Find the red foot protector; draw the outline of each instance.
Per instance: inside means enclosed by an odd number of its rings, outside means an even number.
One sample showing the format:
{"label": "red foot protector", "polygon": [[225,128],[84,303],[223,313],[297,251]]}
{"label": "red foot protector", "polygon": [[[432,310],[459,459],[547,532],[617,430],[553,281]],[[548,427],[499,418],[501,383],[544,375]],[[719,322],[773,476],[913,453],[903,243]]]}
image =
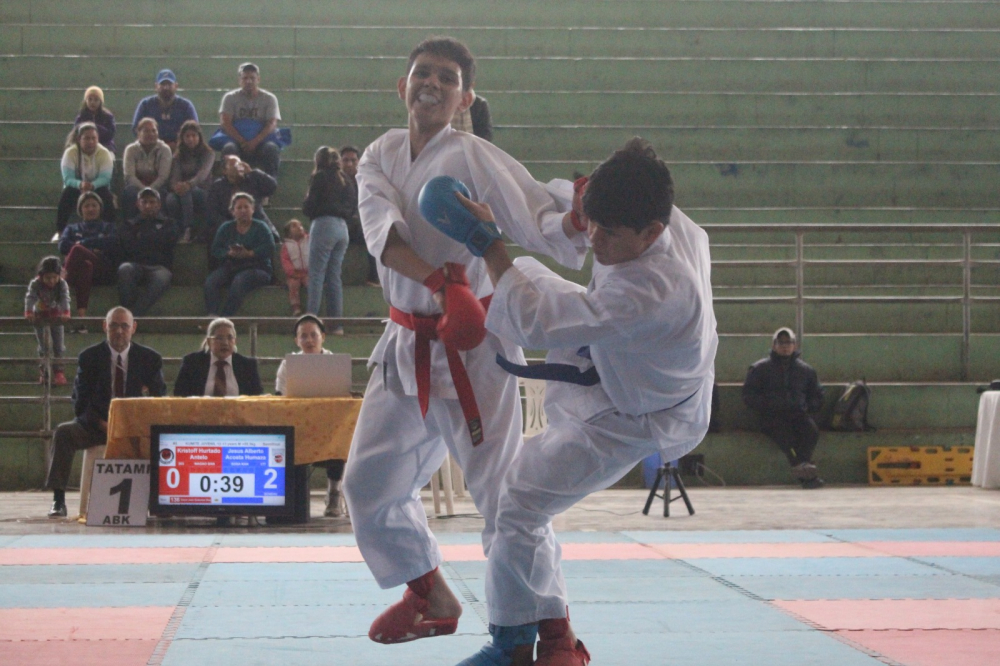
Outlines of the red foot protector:
{"label": "red foot protector", "polygon": [[533,666],[587,666],[591,660],[591,656],[581,641],[572,639],[568,636],[569,624],[568,618],[542,620],[539,624],[537,651],[537,657]]}
{"label": "red foot protector", "polygon": [[369,638],[373,641],[385,644],[401,643],[429,637],[452,634],[457,630],[458,618],[423,619],[430,606],[426,598],[432,587],[436,569],[407,584],[402,600],[391,606],[374,621],[369,631]]}

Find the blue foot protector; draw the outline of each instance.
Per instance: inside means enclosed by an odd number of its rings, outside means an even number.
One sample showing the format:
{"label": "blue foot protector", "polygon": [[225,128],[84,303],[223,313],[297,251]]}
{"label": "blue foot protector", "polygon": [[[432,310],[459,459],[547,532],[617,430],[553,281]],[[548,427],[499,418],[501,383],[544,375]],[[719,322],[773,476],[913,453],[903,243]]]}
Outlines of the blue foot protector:
{"label": "blue foot protector", "polygon": [[534,645],[537,635],[538,623],[532,623],[523,625],[504,627],[490,624],[490,633],[493,640],[485,645],[479,652],[461,662],[456,666],[510,666],[514,649],[521,645]]}

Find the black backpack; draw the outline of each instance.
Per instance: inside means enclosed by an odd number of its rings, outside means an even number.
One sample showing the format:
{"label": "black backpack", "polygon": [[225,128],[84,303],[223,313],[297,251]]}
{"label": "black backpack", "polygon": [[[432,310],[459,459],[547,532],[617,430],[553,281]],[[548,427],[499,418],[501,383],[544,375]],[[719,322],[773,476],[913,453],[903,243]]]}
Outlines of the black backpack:
{"label": "black backpack", "polygon": [[863,379],[850,384],[835,404],[831,421],[831,430],[849,432],[855,432],[873,430],[867,423],[867,411],[870,401],[871,391]]}

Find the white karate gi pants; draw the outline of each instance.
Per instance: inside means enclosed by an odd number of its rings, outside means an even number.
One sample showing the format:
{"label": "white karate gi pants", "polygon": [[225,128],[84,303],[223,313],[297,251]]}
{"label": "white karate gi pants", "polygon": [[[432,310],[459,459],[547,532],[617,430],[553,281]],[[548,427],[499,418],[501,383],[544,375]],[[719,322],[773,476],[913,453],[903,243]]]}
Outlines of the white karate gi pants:
{"label": "white karate gi pants", "polygon": [[[571,418],[549,421],[547,429],[526,441],[503,481],[496,523],[497,533],[488,559],[486,582],[487,604],[490,622],[504,627],[536,622],[545,619],[566,617],[568,600],[560,563],[561,551],[550,524],[554,516],[565,511],[589,494],[608,487],[621,478],[641,460],[663,448],[650,426],[649,415],[636,417],[613,412],[587,421]],[[688,451],[671,448],[668,454],[679,456]],[[691,444],[681,447],[690,451],[695,446]]]}
{"label": "white karate gi pants", "polygon": [[458,399],[430,398],[426,419],[421,416],[417,397],[404,394],[394,363],[376,366],[367,387],[345,471],[344,490],[358,546],[373,575],[383,589],[400,585],[433,570],[443,561],[437,542],[430,530],[419,493],[441,465],[448,451],[459,462],[475,505],[486,520],[481,542],[488,557],[494,537],[499,486],[522,442],[522,412],[516,378],[500,369],[494,360],[496,352],[504,351],[496,337],[488,334],[487,341],[466,355],[466,368],[473,386],[482,421],[484,441],[474,448]]}

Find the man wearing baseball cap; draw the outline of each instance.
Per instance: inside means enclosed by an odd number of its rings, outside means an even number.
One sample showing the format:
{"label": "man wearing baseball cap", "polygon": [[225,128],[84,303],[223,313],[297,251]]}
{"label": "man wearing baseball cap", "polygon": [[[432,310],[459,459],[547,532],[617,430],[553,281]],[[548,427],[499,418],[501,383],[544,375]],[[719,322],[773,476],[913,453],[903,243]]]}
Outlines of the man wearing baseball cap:
{"label": "man wearing baseball cap", "polygon": [[815,489],[824,486],[811,457],[818,441],[819,430],[813,417],[823,406],[823,389],[818,380],[816,371],[801,359],[797,349],[795,333],[791,329],[782,327],[772,335],[772,349],[769,356],[759,360],[749,368],[742,391],[743,399],[747,406],[759,413],[762,431],[777,444],[788,459],[793,477],[806,489]]}
{"label": "man wearing baseball cap", "polygon": [[172,70],[163,69],[155,76],[155,86],[156,94],[141,100],[136,109],[133,119],[132,128],[136,133],[139,121],[146,117],[154,118],[157,123],[159,136],[172,150],[176,149],[180,126],[187,120],[198,121],[198,114],[193,104],[187,99],[177,95],[177,78]]}
{"label": "man wearing baseball cap", "polygon": [[253,62],[244,62],[238,68],[239,88],[230,91],[223,96],[219,110],[221,131],[229,138],[221,149],[223,156],[236,155],[252,166],[262,170],[276,180],[280,159],[280,146],[276,139],[275,131],[281,116],[276,96],[260,87],[260,70]]}

